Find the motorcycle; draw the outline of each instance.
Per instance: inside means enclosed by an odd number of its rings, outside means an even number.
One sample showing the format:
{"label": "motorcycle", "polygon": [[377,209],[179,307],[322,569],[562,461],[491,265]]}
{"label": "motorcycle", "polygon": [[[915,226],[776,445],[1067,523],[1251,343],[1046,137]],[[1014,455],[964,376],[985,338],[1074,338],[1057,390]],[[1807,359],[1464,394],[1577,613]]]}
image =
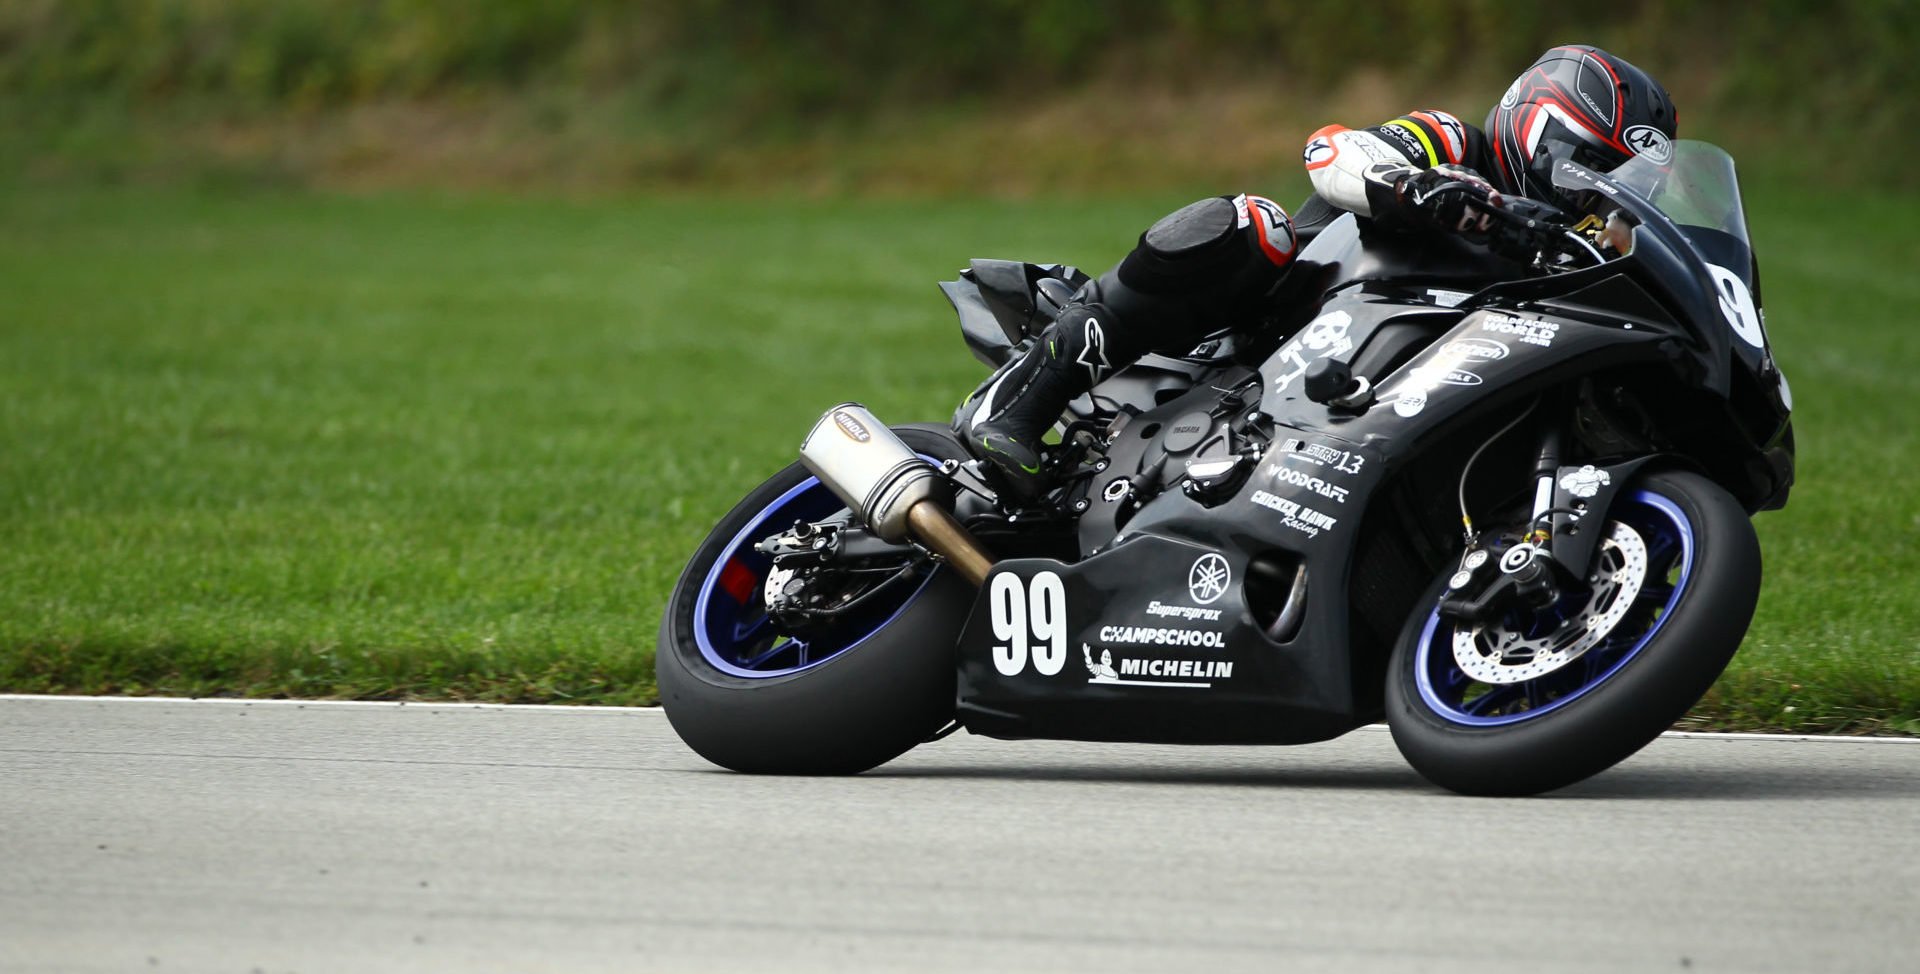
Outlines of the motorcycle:
{"label": "motorcycle", "polygon": [[[1672,725],[1706,692],[1740,645],[1758,598],[1762,562],[1750,515],[1785,505],[1793,480],[1791,392],[1769,348],[1733,159],[1711,144],[1678,140],[1605,173],[1557,162],[1555,186],[1610,204],[1604,228],[1519,199],[1495,216],[1529,257],[1524,268],[1459,240],[1386,234],[1347,214],[1302,244],[1272,328],[1221,335],[1184,355],[1147,355],[1071,405],[1043,472],[1054,487],[1040,502],[1014,503],[944,425],[886,426],[855,402],[830,409],[803,441],[801,458],[745,497],[696,551],[669,598],[655,657],[662,703],[677,734],[708,761],[746,773],[856,774],[957,729],[994,737],[1203,744],[1319,742],[1384,718],[1402,755],[1426,779],[1462,794],[1527,795],[1570,785],[1624,760]],[[1058,313],[1086,276],[1070,266],[977,260],[944,288],[975,356],[1001,366]]]}

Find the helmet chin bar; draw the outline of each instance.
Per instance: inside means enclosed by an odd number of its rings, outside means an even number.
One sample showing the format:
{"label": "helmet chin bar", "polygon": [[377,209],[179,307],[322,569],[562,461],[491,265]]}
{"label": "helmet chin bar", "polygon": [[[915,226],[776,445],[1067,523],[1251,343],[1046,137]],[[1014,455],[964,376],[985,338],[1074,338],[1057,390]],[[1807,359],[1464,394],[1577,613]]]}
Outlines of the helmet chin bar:
{"label": "helmet chin bar", "polygon": [[1570,161],[1595,172],[1605,174],[1625,160],[1603,158],[1600,153],[1585,144],[1549,136],[1543,139],[1525,169],[1524,181],[1519,191],[1524,195],[1545,202],[1555,202],[1563,195],[1553,182],[1553,168],[1562,161]]}

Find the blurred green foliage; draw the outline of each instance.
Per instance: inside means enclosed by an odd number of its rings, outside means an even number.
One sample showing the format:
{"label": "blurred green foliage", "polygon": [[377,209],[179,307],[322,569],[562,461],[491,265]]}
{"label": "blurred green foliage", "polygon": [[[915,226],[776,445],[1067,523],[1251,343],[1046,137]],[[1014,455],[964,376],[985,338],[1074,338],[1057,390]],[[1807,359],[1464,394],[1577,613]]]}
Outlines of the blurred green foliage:
{"label": "blurred green foliage", "polygon": [[[926,0],[905,4],[795,0],[0,0],[0,184],[152,182],[374,188],[748,190],[793,194],[1021,195],[1264,184],[1312,129],[1332,119],[1358,125],[1425,101],[1479,121],[1481,108],[1542,50],[1561,43],[1598,43],[1661,77],[1680,103],[1684,134],[1723,143],[1752,171],[1912,190],[1920,175],[1883,161],[1920,153],[1920,127],[1911,123],[1920,81],[1908,52],[1920,48],[1920,3],[1915,0],[1622,0],[1580,7],[1487,0],[1379,0],[1366,4],[1307,4],[1273,0]],[[1834,144],[1871,146],[1872,152],[1833,152]]]}
{"label": "blurred green foliage", "polygon": [[1911,55],[1920,39],[1920,4],[1907,0],[1710,0],[1551,5],[1481,0],[1380,0],[1365,4],[1308,4],[1263,0],[920,0],[902,5],[829,0],[271,0],[0,0],[0,93],[52,96],[107,95],[147,102],[206,95],[242,106],[323,107],[372,99],[495,90],[537,83],[633,93],[653,104],[724,114],[739,124],[781,126],[898,103],[973,94],[1040,94],[1115,75],[1169,77],[1250,73],[1309,93],[1337,83],[1362,65],[1414,76],[1499,80],[1549,45],[1583,41],[1610,47],[1722,105],[1742,107],[1756,116],[1828,130],[1868,124],[1896,135],[1918,85]]}

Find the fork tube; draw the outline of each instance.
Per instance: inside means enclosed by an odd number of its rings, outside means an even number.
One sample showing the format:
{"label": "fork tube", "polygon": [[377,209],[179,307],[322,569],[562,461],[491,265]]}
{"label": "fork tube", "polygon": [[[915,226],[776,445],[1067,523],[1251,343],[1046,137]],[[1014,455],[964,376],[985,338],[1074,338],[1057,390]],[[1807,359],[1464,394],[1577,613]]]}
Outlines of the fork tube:
{"label": "fork tube", "polygon": [[[1541,440],[1534,469],[1536,485],[1532,514],[1533,520],[1529,522],[1529,537],[1537,537],[1536,532],[1544,533],[1549,529],[1539,527],[1540,519],[1551,508],[1554,495],[1554,477],[1560,464],[1560,457],[1562,446],[1562,435],[1559,426],[1549,423],[1541,434]],[[1548,538],[1540,537],[1539,542],[1545,542]]]}

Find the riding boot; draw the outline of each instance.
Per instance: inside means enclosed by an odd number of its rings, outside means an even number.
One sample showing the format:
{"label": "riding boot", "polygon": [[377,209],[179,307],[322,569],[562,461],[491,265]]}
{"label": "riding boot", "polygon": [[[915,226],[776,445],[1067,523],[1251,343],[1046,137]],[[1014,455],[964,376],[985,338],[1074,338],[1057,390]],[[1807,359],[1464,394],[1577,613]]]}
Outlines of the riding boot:
{"label": "riding boot", "polygon": [[1043,436],[1061,416],[1067,405],[1113,371],[1108,336],[1101,319],[1106,309],[1097,304],[1073,304],[1035,338],[1033,343],[963,404],[955,418],[954,427],[973,454],[991,466],[1014,497],[1024,502],[1036,499],[1045,492],[1046,482],[1042,474]]}

